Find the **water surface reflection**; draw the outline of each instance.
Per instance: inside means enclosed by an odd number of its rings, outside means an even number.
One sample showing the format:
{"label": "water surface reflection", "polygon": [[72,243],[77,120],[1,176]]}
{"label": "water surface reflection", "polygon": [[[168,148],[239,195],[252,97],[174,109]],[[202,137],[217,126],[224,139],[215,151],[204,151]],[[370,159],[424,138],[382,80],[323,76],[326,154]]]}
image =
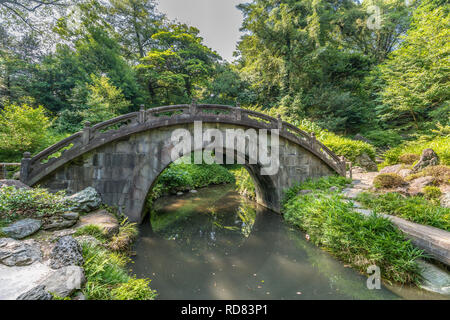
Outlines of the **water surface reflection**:
{"label": "water surface reflection", "polygon": [[135,248],[137,254],[131,267],[138,277],[147,277],[152,279],[151,287],[159,292],[159,299],[396,299],[400,297],[384,287],[380,290],[368,290],[366,286],[366,277],[349,268],[312,244],[306,241],[303,233],[292,229],[283,222],[280,216],[239,196],[230,185],[204,188],[197,193],[162,198],[157,201],[151,220],[141,226],[140,235]]}

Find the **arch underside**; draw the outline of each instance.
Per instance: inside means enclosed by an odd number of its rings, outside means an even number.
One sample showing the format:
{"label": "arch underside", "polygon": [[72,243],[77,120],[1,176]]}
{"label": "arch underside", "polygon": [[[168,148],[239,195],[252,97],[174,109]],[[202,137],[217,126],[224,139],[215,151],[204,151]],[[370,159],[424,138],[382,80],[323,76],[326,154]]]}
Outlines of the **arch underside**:
{"label": "arch underside", "polygon": [[[36,183],[53,191],[65,189],[70,193],[75,193],[89,186],[94,187],[100,194],[104,202],[109,205],[118,207],[133,222],[142,222],[146,198],[158,176],[173,162],[172,151],[174,144],[171,140],[172,132],[176,129],[186,129],[194,136],[194,123],[188,123],[157,128],[134,134],[118,139],[85,153],[61,166]],[[278,172],[273,175],[261,175],[261,169],[262,165],[255,160],[256,164],[248,164],[250,158],[247,147],[244,157],[247,161],[246,166],[255,183],[258,203],[276,212],[280,212],[280,204],[284,190],[308,178],[313,178],[333,174],[333,169],[325,162],[314,154],[297,144],[280,136],[279,146],[279,153],[280,164]],[[245,126],[220,123],[203,123],[203,130],[212,129],[219,129],[226,137],[225,130],[230,129],[249,129]],[[196,150],[192,147],[189,153]],[[239,152],[235,148],[233,152]]]}

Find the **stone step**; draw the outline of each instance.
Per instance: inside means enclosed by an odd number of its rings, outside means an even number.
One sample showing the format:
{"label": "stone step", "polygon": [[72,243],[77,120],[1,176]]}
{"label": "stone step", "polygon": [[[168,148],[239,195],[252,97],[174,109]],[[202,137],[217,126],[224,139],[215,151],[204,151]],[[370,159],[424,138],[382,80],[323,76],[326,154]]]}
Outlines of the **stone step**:
{"label": "stone step", "polygon": [[361,189],[351,188],[345,188],[342,192],[343,196],[348,199],[355,199],[360,192],[361,194]]}

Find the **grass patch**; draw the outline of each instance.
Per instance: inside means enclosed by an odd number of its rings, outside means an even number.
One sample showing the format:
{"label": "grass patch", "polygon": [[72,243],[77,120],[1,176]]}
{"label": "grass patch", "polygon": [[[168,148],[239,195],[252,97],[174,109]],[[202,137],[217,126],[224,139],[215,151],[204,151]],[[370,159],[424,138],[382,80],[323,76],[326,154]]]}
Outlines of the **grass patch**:
{"label": "grass patch", "polygon": [[285,191],[285,194],[282,202],[284,204],[296,197],[301,190],[324,191],[328,191],[332,187],[337,187],[337,191],[341,191],[346,185],[351,183],[351,179],[340,176],[329,176],[324,178],[316,179],[309,179],[297,185],[292,187]]}
{"label": "grass patch", "polygon": [[126,266],[130,259],[124,254],[109,251],[105,248],[84,242],[82,245],[83,255],[85,262],[83,266],[85,271],[87,282],[83,290],[83,294],[90,300],[138,300],[142,299],[147,300],[156,298],[156,293],[148,285],[151,280],[145,279],[138,281],[135,277],[131,277],[126,270]]}
{"label": "grass patch", "polygon": [[366,218],[353,210],[352,204],[346,203],[338,193],[329,194],[319,191],[308,194],[291,196],[283,205],[284,218],[289,223],[308,233],[312,242],[320,246],[338,258],[365,274],[369,265],[377,265],[381,270],[381,275],[386,281],[404,284],[417,284],[420,280],[420,270],[415,260],[423,256],[423,251],[413,247],[410,241],[405,241],[403,234],[387,219],[374,215]]}
{"label": "grass patch", "polygon": [[114,251],[126,251],[130,250],[131,245],[138,235],[138,229],[136,223],[130,223],[126,218],[121,221],[120,226],[119,233],[113,236],[111,240],[108,244],[109,248]]}
{"label": "grass patch", "polygon": [[107,237],[103,230],[103,229],[96,225],[86,225],[76,230],[74,234],[75,237],[80,236],[91,236],[95,238],[101,242],[101,243],[105,243],[107,241]]}
{"label": "grass patch", "polygon": [[154,291],[148,289],[151,281],[150,279],[136,279],[135,277],[131,277],[126,283],[123,283],[114,288],[111,293],[115,300],[153,300],[156,296]]}
{"label": "grass patch", "polygon": [[357,200],[367,207],[378,213],[384,213],[400,217],[413,222],[438,228],[448,231],[450,231],[450,208],[444,208],[419,196],[410,197],[406,198],[397,193],[375,194],[366,192],[358,195]]}

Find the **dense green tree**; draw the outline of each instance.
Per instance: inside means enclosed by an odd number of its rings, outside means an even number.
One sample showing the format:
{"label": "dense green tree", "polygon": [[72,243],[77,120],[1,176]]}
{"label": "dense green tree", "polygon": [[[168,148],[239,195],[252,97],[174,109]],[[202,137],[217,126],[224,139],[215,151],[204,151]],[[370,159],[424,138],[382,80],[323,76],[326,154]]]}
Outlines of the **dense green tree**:
{"label": "dense green tree", "polygon": [[[330,130],[345,132],[358,131],[375,117],[373,105],[363,87],[364,79],[377,63],[383,60],[388,53],[399,43],[399,36],[408,28],[410,7],[400,0],[372,2],[364,1],[360,4],[350,0],[337,1],[333,0],[320,1],[312,0],[297,1],[293,0],[255,0],[238,6],[244,15],[243,29],[246,33],[239,44],[241,74],[244,80],[249,82],[258,96],[258,104],[268,107],[286,105],[300,118],[308,117]],[[372,17],[368,5],[378,5],[383,13],[377,25],[368,23]]]}
{"label": "dense green tree", "polygon": [[[245,107],[259,106],[265,109],[280,110],[296,124],[305,119],[333,131],[349,134],[361,132],[374,140],[381,146],[399,143],[399,129],[423,129],[433,127],[437,121],[445,122],[449,119],[448,86],[448,7],[445,0],[362,0],[252,0],[238,6],[244,16],[242,28],[243,35],[237,49],[238,60],[232,64],[225,62],[213,51],[204,45],[198,29],[168,21],[164,15],[157,12],[154,0],[84,0],[68,1],[0,0],[0,110],[9,105],[28,105],[36,109],[43,104],[48,114],[57,118],[53,125],[62,133],[80,130],[83,121],[97,122],[124,113],[137,110],[140,104],[155,106],[188,102],[194,97],[203,102],[234,105],[237,101]],[[412,28],[408,29],[414,11]]]}
{"label": "dense green tree", "polygon": [[250,89],[250,84],[242,79],[236,67],[228,63],[215,63],[213,74],[211,78],[201,90],[199,98],[202,102],[216,104],[234,105],[239,102],[242,105],[251,105],[256,103],[256,94]]}
{"label": "dense green tree", "polygon": [[149,51],[145,57],[141,59],[141,64],[137,66],[141,79],[148,91],[152,104],[162,104],[181,102],[187,102],[194,94],[195,89],[205,85],[208,79],[213,73],[214,69],[214,65],[220,57],[210,49],[202,44],[202,38],[198,36],[200,30],[183,24],[172,24],[152,36],[157,43],[157,47]]}
{"label": "dense green tree", "polygon": [[93,84],[88,87],[89,92],[87,98],[87,109],[83,110],[82,113],[83,119],[89,121],[93,124],[111,119],[127,111],[130,104],[130,102],[126,100],[121,90],[115,87],[111,84],[109,79],[105,76],[98,77],[94,75],[92,75]]}
{"label": "dense green tree", "polygon": [[393,52],[389,59],[380,66],[381,76],[385,84],[381,92],[384,105],[382,119],[387,120],[393,125],[402,125],[407,129],[411,124],[418,130],[420,123],[430,120],[439,121],[446,125],[450,120],[450,86],[449,82],[450,64],[448,59],[450,52],[450,47],[448,43],[450,35],[450,19],[448,8],[431,6],[426,3],[416,10],[411,28],[405,37],[399,49]]}
{"label": "dense green tree", "polygon": [[5,160],[17,159],[26,151],[33,152],[44,146],[48,138],[48,130],[51,124],[49,117],[45,115],[45,110],[41,105],[37,108],[33,108],[27,105],[16,105],[12,104],[6,106],[0,113],[0,159]]}
{"label": "dense green tree", "polygon": [[163,15],[156,12],[156,5],[154,0],[109,0],[107,21],[113,26],[116,36],[124,51],[126,58],[134,62],[142,58],[156,45],[156,41],[151,37],[160,30],[161,26],[164,24]]}

